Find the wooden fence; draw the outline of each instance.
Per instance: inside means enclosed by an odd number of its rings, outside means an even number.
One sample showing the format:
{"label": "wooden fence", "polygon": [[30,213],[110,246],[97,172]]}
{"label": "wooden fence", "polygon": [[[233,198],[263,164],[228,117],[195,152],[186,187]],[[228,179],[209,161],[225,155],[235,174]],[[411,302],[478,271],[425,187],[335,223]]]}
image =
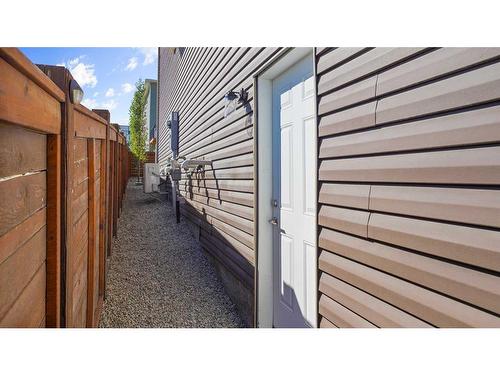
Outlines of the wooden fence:
{"label": "wooden fence", "polygon": [[105,110],[92,111],[79,104],[73,104],[70,99],[69,85],[73,78],[66,68],[53,66],[34,66],[18,49],[2,48],[0,52],[0,286],[0,327],[97,327],[105,292],[107,260],[111,252],[112,237],[116,235],[117,222],[128,177],[128,150],[123,136],[117,126],[111,125],[109,112]]}
{"label": "wooden fence", "polygon": [[[130,177],[137,177],[141,176],[142,178],[144,171],[144,163],[139,161],[130,151],[129,153],[129,164],[128,162],[129,173]],[[155,163],[155,152],[151,151],[147,151],[149,152],[146,152],[146,163]]]}

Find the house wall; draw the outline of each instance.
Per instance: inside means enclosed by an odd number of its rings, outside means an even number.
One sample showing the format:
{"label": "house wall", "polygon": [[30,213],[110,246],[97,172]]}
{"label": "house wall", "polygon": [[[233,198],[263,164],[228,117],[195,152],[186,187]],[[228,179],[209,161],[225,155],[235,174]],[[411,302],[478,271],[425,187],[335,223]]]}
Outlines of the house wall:
{"label": "house wall", "polygon": [[[185,219],[190,220],[199,226],[199,239],[205,250],[209,253],[216,263],[227,290],[249,326],[253,324],[255,256],[254,236],[253,125],[253,75],[266,61],[277,53],[279,49],[269,48],[160,48],[159,59],[159,124],[158,161],[161,167],[165,165],[170,154],[170,134],[165,124],[170,112],[178,111],[180,115],[180,155],[190,158],[203,158],[213,161],[213,167],[191,178],[184,176],[179,185],[186,203],[181,205],[181,211]],[[243,87],[249,91],[250,106],[240,108],[228,118],[223,117],[223,97],[230,90],[238,90]]]}
{"label": "house wall", "polygon": [[[360,48],[316,48],[316,61],[318,116],[318,247],[319,323],[321,327],[347,327],[500,326],[500,231],[500,137],[498,120],[500,97],[500,49]],[[161,48],[159,56],[159,124],[158,161],[162,168],[170,155],[170,134],[165,124],[171,110],[180,112],[180,155],[191,158],[205,158],[213,161],[213,167],[190,178],[184,175],[179,187],[186,202],[180,206],[184,217],[195,224],[201,244],[216,262],[231,297],[250,325],[254,314],[255,235],[254,210],[254,73],[280,51],[267,48]],[[250,102],[224,120],[222,96],[230,90],[243,88],[248,89]]]}
{"label": "house wall", "polygon": [[319,138],[319,309],[321,326],[356,327],[467,327],[498,327],[500,308],[500,146],[500,49],[458,48],[431,49],[409,48],[340,48],[317,51]]}

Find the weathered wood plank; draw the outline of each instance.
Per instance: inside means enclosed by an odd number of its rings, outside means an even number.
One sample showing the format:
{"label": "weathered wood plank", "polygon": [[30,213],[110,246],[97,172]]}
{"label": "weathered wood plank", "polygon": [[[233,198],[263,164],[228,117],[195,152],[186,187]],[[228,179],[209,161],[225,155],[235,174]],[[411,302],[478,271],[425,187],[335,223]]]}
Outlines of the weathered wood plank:
{"label": "weathered wood plank", "polygon": [[110,127],[110,135],[109,139],[114,142],[117,142],[117,134],[116,130],[112,127]]}
{"label": "weathered wood plank", "polygon": [[80,114],[84,115],[88,117],[97,122],[99,122],[105,125],[107,124],[107,123],[106,119],[97,113],[98,110],[102,115],[104,113],[101,111],[107,112],[108,116],[109,115],[109,111],[105,110],[101,110],[97,109],[96,111],[88,109],[88,108],[81,104],[77,104],[79,105],[74,105],[74,110]]}
{"label": "weathered wood plank", "polygon": [[74,137],[72,141],[73,159],[74,163],[75,163],[82,160],[87,159],[88,155],[87,144],[87,140],[86,138]]}
{"label": "weathered wood plank", "polygon": [[15,124],[27,127],[47,133],[59,134],[61,126],[61,106],[59,102],[34,82],[13,67],[2,58],[0,58],[0,119]]}
{"label": "weathered wood plank", "polygon": [[79,220],[81,216],[88,208],[88,191],[84,191],[82,195],[72,202],[72,203],[70,207],[73,212],[72,219],[73,217],[73,224],[74,224]]}
{"label": "weathered wood plank", "polygon": [[60,102],[64,102],[65,98],[64,94],[50,78],[48,77],[23,54],[18,48],[8,47],[2,47],[0,50],[0,57],[1,57],[14,67],[32,80],[41,87],[48,93]]}
{"label": "weathered wood plank", "polygon": [[21,246],[43,227],[46,223],[46,209],[42,208],[29,217],[21,223],[0,237],[0,264],[10,256]]}
{"label": "weathered wood plank", "polygon": [[34,174],[26,175],[2,181],[0,181],[0,235],[4,234],[30,216],[35,212],[46,205],[46,172],[40,172]]}
{"label": "weathered wood plank", "polygon": [[78,111],[75,111],[75,136],[80,137],[87,138],[91,138],[106,139],[106,124],[100,121],[97,121],[89,116]]}
{"label": "weathered wood plank", "polygon": [[[86,309],[88,278],[87,280],[88,252],[88,243],[86,239],[82,247],[84,249],[76,256],[72,265],[73,275],[73,285],[67,285],[72,291],[72,296],[75,303],[73,306],[73,320],[76,327],[86,327],[86,310],[83,313],[83,317],[80,316],[81,311],[80,310],[82,303],[84,304]],[[84,298],[84,303],[79,301]]]}
{"label": "weathered wood plank", "polygon": [[46,275],[45,264],[42,264],[39,268],[35,275],[29,282],[20,295],[6,314],[0,321],[0,328],[8,327],[29,328],[35,328],[49,326],[44,318],[46,313]]}
{"label": "weathered wood plank", "polygon": [[73,241],[71,244],[71,253],[77,254],[79,249],[81,250],[84,242],[85,242],[88,236],[88,210],[86,210],[81,217],[73,226],[72,231],[72,235]]}
{"label": "weathered wood plank", "polygon": [[0,299],[0,319],[4,317],[36,272],[45,261],[46,257],[46,228],[42,227],[36,234],[5,261],[0,266]]}
{"label": "weathered wood plank", "polygon": [[47,156],[46,151],[47,139],[46,135],[34,132],[20,126],[15,126],[0,122],[0,178],[37,171],[45,170],[47,167]]}

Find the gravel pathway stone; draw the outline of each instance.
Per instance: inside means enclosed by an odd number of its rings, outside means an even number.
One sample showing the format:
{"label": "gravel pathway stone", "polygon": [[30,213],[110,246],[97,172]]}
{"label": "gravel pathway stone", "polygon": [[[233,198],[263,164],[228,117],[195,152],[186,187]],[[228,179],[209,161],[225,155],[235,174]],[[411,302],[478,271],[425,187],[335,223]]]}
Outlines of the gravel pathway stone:
{"label": "gravel pathway stone", "polygon": [[171,205],[162,199],[164,196],[145,194],[142,186],[137,186],[132,179],[128,185],[123,204],[123,209],[118,222],[118,235],[114,240],[107,279],[107,293],[99,326],[103,328],[117,328],[138,327],[142,328],[221,327],[244,327],[234,305],[225,292],[213,266],[203,253],[197,241],[185,225],[177,225]]}

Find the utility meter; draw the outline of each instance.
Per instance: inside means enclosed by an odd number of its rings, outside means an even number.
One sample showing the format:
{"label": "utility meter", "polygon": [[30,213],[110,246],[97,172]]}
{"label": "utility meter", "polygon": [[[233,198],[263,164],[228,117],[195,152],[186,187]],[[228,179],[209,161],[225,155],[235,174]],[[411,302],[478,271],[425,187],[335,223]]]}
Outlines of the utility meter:
{"label": "utility meter", "polygon": [[177,112],[171,112],[167,121],[167,125],[170,130],[171,134],[171,140],[170,138],[171,144],[171,149],[173,156],[173,158],[177,158],[179,150],[179,113]]}
{"label": "utility meter", "polygon": [[181,178],[181,170],[179,169],[171,169],[170,172],[170,176],[173,181],[179,181]]}

